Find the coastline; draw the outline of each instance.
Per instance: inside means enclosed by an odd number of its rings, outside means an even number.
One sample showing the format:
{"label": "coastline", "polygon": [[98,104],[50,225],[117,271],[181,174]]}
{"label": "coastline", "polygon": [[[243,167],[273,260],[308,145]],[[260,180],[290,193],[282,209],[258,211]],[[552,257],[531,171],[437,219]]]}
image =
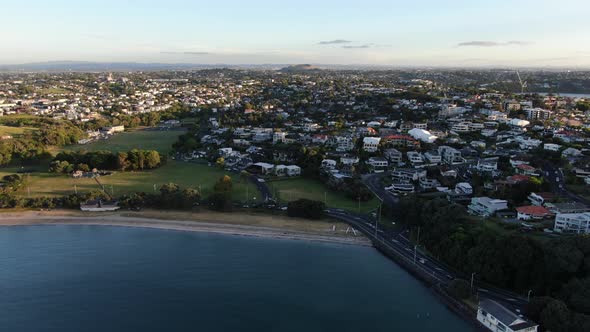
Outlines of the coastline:
{"label": "coastline", "polygon": [[[24,211],[22,212],[5,212],[0,215],[0,226],[53,225],[95,225],[125,227],[134,227],[193,232],[200,232],[239,236],[243,236],[295,240],[344,244],[349,245],[372,246],[371,242],[365,237],[361,235],[354,236],[350,233],[346,234],[347,225],[336,221],[332,222],[324,221],[312,221],[296,219],[288,220],[281,217],[275,217],[266,215],[220,214],[216,217],[217,213],[191,214],[191,218],[182,218],[183,214],[154,211],[148,211],[148,213],[115,213],[100,215],[93,214],[85,215],[68,211]],[[286,223],[286,227],[275,227],[267,226],[271,221],[281,225]],[[236,222],[223,222],[232,217]],[[315,223],[314,228],[308,227],[309,223]]]}

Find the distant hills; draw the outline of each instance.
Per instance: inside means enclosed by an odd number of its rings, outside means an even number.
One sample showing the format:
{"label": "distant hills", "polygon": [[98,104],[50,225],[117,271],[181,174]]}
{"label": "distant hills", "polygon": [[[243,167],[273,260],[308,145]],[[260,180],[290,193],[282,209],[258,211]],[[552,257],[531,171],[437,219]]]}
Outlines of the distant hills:
{"label": "distant hills", "polygon": [[299,64],[297,65],[293,65],[285,67],[279,70],[282,72],[290,73],[311,72],[315,72],[323,70],[315,66],[308,64]]}
{"label": "distant hills", "polygon": [[0,65],[0,72],[62,72],[66,71],[83,72],[125,71],[148,71],[171,70],[183,70],[198,69],[217,68],[224,67],[228,68],[237,66],[215,64],[215,65],[190,64],[186,63],[148,63],[126,62],[96,62],[74,61],[50,61],[48,62],[43,62],[8,65]]}

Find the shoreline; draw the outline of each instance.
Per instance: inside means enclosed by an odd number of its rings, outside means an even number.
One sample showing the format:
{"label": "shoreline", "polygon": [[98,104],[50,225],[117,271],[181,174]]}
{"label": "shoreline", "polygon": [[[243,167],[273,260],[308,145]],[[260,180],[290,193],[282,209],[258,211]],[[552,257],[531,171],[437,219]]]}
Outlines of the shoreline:
{"label": "shoreline", "polygon": [[[0,214],[0,226],[8,227],[13,226],[44,225],[85,225],[127,227],[209,233],[238,236],[296,240],[364,246],[372,246],[371,242],[364,236],[349,236],[337,233],[344,231],[336,229],[336,233],[330,230],[318,231],[305,231],[292,229],[254,225],[246,223],[227,223],[211,220],[200,219],[196,220],[167,219],[154,217],[136,216],[120,213],[98,216],[69,215],[65,214],[49,214],[28,211],[24,212]],[[241,219],[242,215],[235,214],[235,219]],[[299,221],[293,220],[294,226]]]}

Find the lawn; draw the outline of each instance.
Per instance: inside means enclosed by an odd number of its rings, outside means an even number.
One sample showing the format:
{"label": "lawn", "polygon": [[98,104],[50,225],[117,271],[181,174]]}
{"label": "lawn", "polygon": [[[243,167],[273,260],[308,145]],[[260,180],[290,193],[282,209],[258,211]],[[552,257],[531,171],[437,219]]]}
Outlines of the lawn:
{"label": "lawn", "polygon": [[21,135],[26,131],[32,130],[36,130],[35,128],[23,127],[16,127],[6,126],[0,125],[0,136],[10,135],[11,136],[17,136]]}
{"label": "lawn", "polygon": [[[270,181],[268,185],[273,195],[283,201],[290,201],[302,198],[321,201],[326,201],[327,206],[344,209],[357,212],[359,211],[359,203],[347,197],[342,193],[333,191],[320,181],[300,178],[290,179],[274,181]],[[360,207],[360,212],[368,212],[376,209],[379,205],[379,201],[375,198],[367,202],[361,202]]]}
{"label": "lawn", "polygon": [[[138,192],[152,192],[163,184],[170,183],[175,183],[184,188],[190,187],[196,189],[200,186],[204,196],[209,195],[213,190],[213,186],[218,179],[227,174],[232,177],[234,188],[234,199],[243,201],[247,197],[259,199],[259,194],[253,184],[246,180],[241,180],[238,174],[229,173],[217,168],[201,164],[178,162],[171,159],[167,165],[154,170],[138,172],[116,172],[112,175],[98,178],[108,192],[112,192],[117,196]],[[34,172],[26,176],[25,184],[18,194],[23,197],[56,196],[66,195],[76,192],[86,192],[100,189],[97,183],[92,179],[75,179],[69,176],[44,172]],[[0,169],[0,177],[17,172],[16,168]]]}
{"label": "lawn", "polygon": [[134,149],[154,149],[166,154],[172,150],[172,145],[184,131],[180,130],[147,130],[137,130],[120,133],[113,136],[107,140],[100,140],[84,145],[75,145],[64,147],[63,150],[70,151],[96,151],[100,150],[117,151],[128,151]]}

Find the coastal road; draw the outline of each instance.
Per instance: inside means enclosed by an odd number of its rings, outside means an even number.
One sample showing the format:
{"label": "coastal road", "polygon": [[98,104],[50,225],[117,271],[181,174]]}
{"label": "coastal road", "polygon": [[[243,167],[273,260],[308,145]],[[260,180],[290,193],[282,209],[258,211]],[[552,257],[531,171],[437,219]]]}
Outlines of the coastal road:
{"label": "coastal road", "polygon": [[[424,253],[409,240],[409,231],[406,229],[395,231],[380,229],[376,219],[367,215],[353,213],[339,209],[332,209],[330,208],[325,210],[328,216],[344,221],[360,231],[372,241],[380,243],[386,248],[408,263],[413,264],[419,271],[435,280],[440,284],[447,285],[453,280],[457,278],[469,279],[451,270],[444,264]],[[517,294],[504,290],[488,286],[484,286],[475,281],[475,286],[478,296],[492,299],[501,303],[508,308],[518,313],[523,312],[527,302],[525,298]]]}

